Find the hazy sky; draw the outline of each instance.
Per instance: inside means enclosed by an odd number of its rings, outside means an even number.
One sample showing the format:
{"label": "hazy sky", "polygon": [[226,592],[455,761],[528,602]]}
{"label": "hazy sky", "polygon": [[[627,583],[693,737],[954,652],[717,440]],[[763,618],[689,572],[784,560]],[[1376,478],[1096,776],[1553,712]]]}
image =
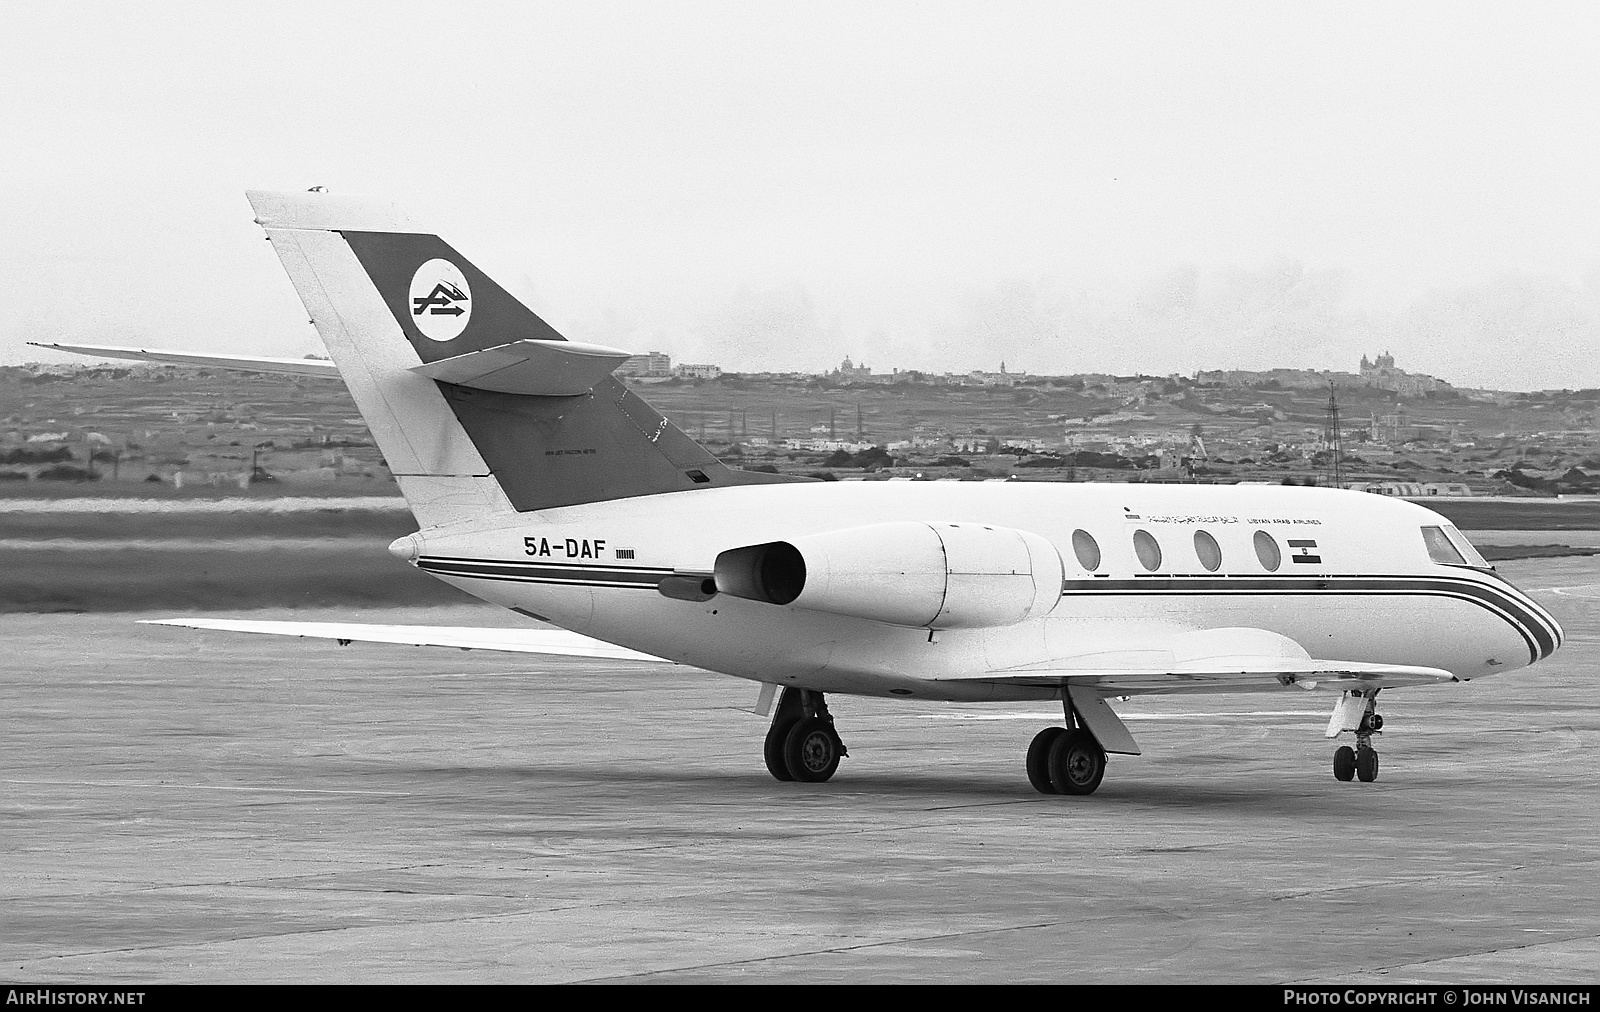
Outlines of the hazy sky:
{"label": "hazy sky", "polygon": [[1401,364],[1464,384],[1508,387],[1600,386],[1600,66],[1600,4],[863,3],[77,3],[0,2],[6,39],[0,74],[0,271],[11,279],[0,320],[0,363],[56,358],[23,346],[28,338],[297,356],[321,348],[241,193],[248,187],[379,193],[406,203],[570,337],[744,368],[830,368],[846,353],[875,367],[1147,372],[1280,366],[1353,369],[1361,354],[1393,349]]}

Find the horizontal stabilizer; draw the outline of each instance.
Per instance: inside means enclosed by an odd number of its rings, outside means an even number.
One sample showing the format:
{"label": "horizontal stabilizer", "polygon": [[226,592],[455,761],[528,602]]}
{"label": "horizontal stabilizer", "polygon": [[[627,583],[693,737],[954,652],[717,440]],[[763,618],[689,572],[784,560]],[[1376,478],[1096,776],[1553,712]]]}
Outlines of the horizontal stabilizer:
{"label": "horizontal stabilizer", "polygon": [[246,371],[322,377],[340,379],[340,374],[333,362],[327,360],[236,356],[122,347],[29,342],[32,346],[95,357],[126,359],[170,364],[219,368]]}
{"label": "horizontal stabilizer", "polygon": [[538,396],[575,396],[587,393],[630,356],[630,352],[579,342],[526,339],[412,366],[411,371],[433,379],[482,390]]}
{"label": "horizontal stabilizer", "polygon": [[373,642],[403,645],[451,647],[455,648],[663,663],[674,662],[560,629],[536,629],[457,627],[189,618],[174,618],[162,620],[143,620],[142,624],[155,624],[209,630],[331,639],[344,642]]}

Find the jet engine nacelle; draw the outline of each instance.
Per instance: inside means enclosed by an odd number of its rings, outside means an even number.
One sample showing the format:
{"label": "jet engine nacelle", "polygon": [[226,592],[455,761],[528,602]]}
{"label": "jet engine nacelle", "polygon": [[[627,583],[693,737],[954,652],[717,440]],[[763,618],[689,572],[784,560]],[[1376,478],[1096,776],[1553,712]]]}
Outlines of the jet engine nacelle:
{"label": "jet engine nacelle", "polygon": [[1061,557],[1049,540],[1031,532],[972,523],[894,522],[846,529],[728,550],[717,556],[714,573],[717,591],[737,597],[914,627],[942,629],[1005,626],[1047,615],[1060,600],[1064,571]]}

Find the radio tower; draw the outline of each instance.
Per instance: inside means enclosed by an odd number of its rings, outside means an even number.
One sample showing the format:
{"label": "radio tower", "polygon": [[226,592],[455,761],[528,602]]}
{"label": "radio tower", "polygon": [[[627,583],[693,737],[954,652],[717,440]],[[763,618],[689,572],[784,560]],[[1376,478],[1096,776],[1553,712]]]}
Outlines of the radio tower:
{"label": "radio tower", "polygon": [[1329,383],[1330,390],[1324,439],[1331,455],[1331,466],[1332,488],[1342,488],[1342,440],[1338,406],[1334,380],[1330,378]]}

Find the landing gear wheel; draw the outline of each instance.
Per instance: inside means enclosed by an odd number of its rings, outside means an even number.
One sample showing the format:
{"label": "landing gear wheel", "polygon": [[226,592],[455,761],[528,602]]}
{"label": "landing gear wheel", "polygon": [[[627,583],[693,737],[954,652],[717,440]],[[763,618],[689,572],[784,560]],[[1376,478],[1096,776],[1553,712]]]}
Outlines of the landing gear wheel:
{"label": "landing gear wheel", "polygon": [[794,722],[774,723],[769,729],[764,742],[764,760],[769,773],[776,779],[783,782],[791,782],[796,778],[790,773],[784,757],[784,752],[787,736],[794,726]]}
{"label": "landing gear wheel", "polygon": [[1342,746],[1335,751],[1333,761],[1333,774],[1336,780],[1343,782],[1351,781],[1356,773],[1357,761],[1355,750],[1348,746]]}
{"label": "landing gear wheel", "polygon": [[1027,752],[1026,766],[1029,782],[1039,793],[1052,795],[1058,792],[1051,779],[1049,768],[1049,756],[1051,748],[1057,738],[1066,733],[1066,727],[1050,726],[1039,732],[1032,741]]}
{"label": "landing gear wheel", "polygon": [[1100,785],[1105,770],[1106,756],[1095,738],[1087,730],[1079,728],[1057,736],[1051,744],[1048,756],[1048,768],[1050,779],[1057,793],[1068,795],[1087,795],[1093,793]]}
{"label": "landing gear wheel", "polygon": [[1373,782],[1378,778],[1379,763],[1378,754],[1375,749],[1363,745],[1357,752],[1355,758],[1355,772],[1361,782]]}
{"label": "landing gear wheel", "polygon": [[787,733],[783,750],[784,764],[791,780],[803,782],[824,782],[831,778],[838,766],[843,750],[841,742],[830,722],[819,717],[808,717],[797,722]]}

